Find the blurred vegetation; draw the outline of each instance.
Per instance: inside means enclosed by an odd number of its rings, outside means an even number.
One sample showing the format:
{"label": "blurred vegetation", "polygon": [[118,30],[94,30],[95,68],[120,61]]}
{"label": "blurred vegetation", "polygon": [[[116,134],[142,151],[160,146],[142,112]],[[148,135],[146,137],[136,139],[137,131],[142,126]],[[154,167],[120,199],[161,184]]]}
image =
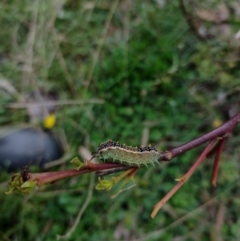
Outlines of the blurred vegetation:
{"label": "blurred vegetation", "polygon": [[[93,152],[100,143],[109,139],[116,140],[129,145],[158,144],[161,150],[169,149],[192,139],[216,127],[216,123],[225,121],[238,111],[240,85],[239,40],[235,37],[239,28],[239,6],[236,1],[218,1],[185,1],[186,6],[185,10],[193,15],[188,18],[184,14],[179,2],[155,1],[85,1],[59,0],[45,1],[4,1],[0,2],[0,79],[1,83],[0,96],[0,123],[2,127],[20,125],[27,122],[27,113],[25,109],[8,108],[8,104],[22,100],[32,91],[38,89],[53,90],[58,93],[60,100],[81,100],[102,99],[105,103],[61,106],[57,113],[56,133],[64,132],[69,148],[68,152],[72,156],[79,155],[78,148],[83,145]],[[201,147],[155,168],[142,168],[136,178],[137,186],[113,200],[109,199],[107,194],[94,190],[91,200],[78,225],[76,230],[68,240],[205,240],[236,240],[239,236],[239,168],[240,138],[236,134],[228,142],[222,157],[218,188],[214,194],[210,190],[210,180],[212,160],[208,160],[164,207],[154,220],[150,220],[150,214],[154,205],[168,192],[175,183],[174,179],[184,174],[201,152]],[[90,175],[85,175],[60,182],[42,189],[29,198],[16,195],[6,196],[4,192],[10,175],[1,171],[1,197],[0,240],[56,240],[56,236],[65,234],[72,225],[89,192]],[[224,21],[210,20],[217,10],[228,15]],[[72,167],[68,162],[48,170],[62,170]],[[198,30],[189,27],[196,19],[201,23]],[[199,38],[199,28],[204,34]]]}

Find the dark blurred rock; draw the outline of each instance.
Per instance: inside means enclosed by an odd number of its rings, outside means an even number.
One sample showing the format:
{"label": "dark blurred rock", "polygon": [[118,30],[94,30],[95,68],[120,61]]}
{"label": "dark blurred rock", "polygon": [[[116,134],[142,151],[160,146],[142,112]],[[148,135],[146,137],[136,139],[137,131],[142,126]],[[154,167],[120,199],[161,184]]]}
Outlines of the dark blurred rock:
{"label": "dark blurred rock", "polygon": [[23,128],[25,129],[12,130],[7,133],[0,133],[0,168],[9,171],[14,171],[19,170],[28,164],[41,166],[46,163],[55,160],[59,159],[64,153],[64,149],[62,144],[59,138],[55,136],[52,132],[45,132],[40,129],[30,128]]}

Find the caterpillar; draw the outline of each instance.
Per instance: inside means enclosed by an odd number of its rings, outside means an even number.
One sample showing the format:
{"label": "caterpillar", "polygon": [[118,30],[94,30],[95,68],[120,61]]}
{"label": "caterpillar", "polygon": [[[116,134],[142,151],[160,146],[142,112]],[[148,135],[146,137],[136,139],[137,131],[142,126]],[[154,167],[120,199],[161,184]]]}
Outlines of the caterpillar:
{"label": "caterpillar", "polygon": [[95,157],[98,157],[104,161],[108,161],[115,162],[123,164],[130,166],[139,166],[151,164],[153,165],[158,162],[159,157],[163,155],[162,154],[158,152],[156,148],[151,146],[145,147],[130,147],[111,140],[108,141],[103,143],[99,146],[98,150],[93,153],[93,157],[91,159]]}

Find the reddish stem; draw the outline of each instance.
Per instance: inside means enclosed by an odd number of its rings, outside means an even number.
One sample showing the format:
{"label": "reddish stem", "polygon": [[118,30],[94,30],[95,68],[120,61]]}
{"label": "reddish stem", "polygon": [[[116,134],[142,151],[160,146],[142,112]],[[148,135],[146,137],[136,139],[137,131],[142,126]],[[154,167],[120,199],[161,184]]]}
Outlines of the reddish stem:
{"label": "reddish stem", "polygon": [[45,185],[43,184],[55,182],[62,179],[87,173],[93,172],[101,170],[105,170],[109,169],[118,168],[124,166],[124,165],[116,163],[106,163],[96,164],[90,163],[92,164],[87,164],[86,167],[84,167],[79,170],[69,170],[53,172],[35,173],[29,173],[29,179],[27,180],[35,180],[38,182],[38,186]]}
{"label": "reddish stem", "polygon": [[240,122],[240,112],[235,115],[235,116],[225,123],[219,127],[206,134],[205,134],[194,140],[186,143],[180,146],[175,148],[170,151],[165,152],[158,160],[161,161],[168,161],[177,156],[206,142],[217,138],[218,137],[223,137],[224,135],[227,137],[231,134],[236,125]]}
{"label": "reddish stem", "polygon": [[214,162],[212,174],[211,181],[212,185],[215,187],[217,186],[217,182],[218,170],[220,159],[223,148],[225,142],[224,138],[223,140],[220,140],[219,143],[216,155]]}
{"label": "reddish stem", "polygon": [[88,170],[84,169],[86,170],[70,170],[53,172],[37,173],[29,173],[29,180],[33,180],[32,181],[36,180],[39,186],[43,185],[47,183],[52,183],[62,179],[70,177],[75,176],[86,173],[90,172],[92,171]]}
{"label": "reddish stem", "polygon": [[210,149],[213,145],[215,141],[216,140],[212,140],[207,146],[202,153],[195,163],[192,166],[186,174],[182,177],[176,180],[179,182],[168,192],[166,196],[157,203],[154,207],[154,209],[151,215],[151,218],[154,218],[157,213],[164,204],[173,196],[182,185],[186,182],[196,169],[203,161],[206,157]]}
{"label": "reddish stem", "polygon": [[[218,141],[214,147],[208,152],[207,157],[210,157],[214,155],[214,153],[215,155],[217,151],[218,151],[220,143],[220,141]],[[223,139],[224,138],[220,139],[223,140]]]}

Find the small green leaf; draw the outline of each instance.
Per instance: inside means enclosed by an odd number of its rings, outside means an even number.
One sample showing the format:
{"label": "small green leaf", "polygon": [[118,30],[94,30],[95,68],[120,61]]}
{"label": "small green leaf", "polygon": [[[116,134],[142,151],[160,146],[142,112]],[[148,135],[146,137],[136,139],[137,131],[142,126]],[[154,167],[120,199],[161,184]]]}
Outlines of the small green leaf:
{"label": "small green leaf", "polygon": [[10,188],[9,190],[4,193],[7,195],[9,195],[13,193],[14,189],[15,188]]}
{"label": "small green leaf", "polygon": [[37,185],[37,181],[34,181],[30,180],[25,182],[21,185],[21,188],[27,188],[31,189],[35,187]]}
{"label": "small green leaf", "polygon": [[112,186],[113,186],[114,182],[109,180],[103,180],[99,179],[99,182],[96,187],[97,190],[105,190],[107,191],[111,190]]}
{"label": "small green leaf", "polygon": [[14,192],[25,194],[29,194],[30,191],[36,186],[37,186],[37,181],[29,180],[28,180],[24,182],[23,181],[22,177],[20,173],[17,173],[12,177],[10,182],[8,183],[9,189],[9,190],[4,193],[8,195],[9,195],[13,193]]}
{"label": "small green leaf", "polygon": [[80,168],[85,167],[85,163],[81,161],[80,161],[78,157],[76,157],[72,159],[71,161],[72,165],[73,163],[76,167],[77,165],[76,170],[82,169]]}

